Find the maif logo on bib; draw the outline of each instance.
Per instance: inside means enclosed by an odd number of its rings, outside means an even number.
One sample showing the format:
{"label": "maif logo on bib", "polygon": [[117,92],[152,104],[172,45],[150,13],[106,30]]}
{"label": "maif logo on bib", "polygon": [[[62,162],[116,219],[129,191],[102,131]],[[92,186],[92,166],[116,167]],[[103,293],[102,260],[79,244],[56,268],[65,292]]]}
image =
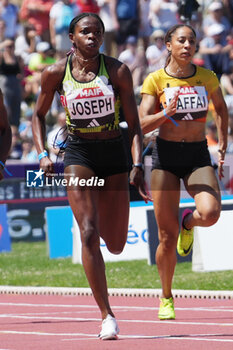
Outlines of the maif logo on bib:
{"label": "maif logo on bib", "polygon": [[208,107],[208,102],[206,90],[204,86],[186,86],[182,87],[174,87],[164,88],[164,91],[167,105],[169,104],[174,95],[176,91],[179,91],[179,94],[177,102],[177,112],[184,113],[192,113],[204,111],[207,111]]}
{"label": "maif logo on bib", "polygon": [[77,89],[70,95],[66,96],[67,104],[68,108],[72,119],[87,119],[93,117],[96,119],[101,118],[110,114],[114,113],[114,94],[111,86],[107,86],[107,92],[99,87],[95,87],[83,89]]}

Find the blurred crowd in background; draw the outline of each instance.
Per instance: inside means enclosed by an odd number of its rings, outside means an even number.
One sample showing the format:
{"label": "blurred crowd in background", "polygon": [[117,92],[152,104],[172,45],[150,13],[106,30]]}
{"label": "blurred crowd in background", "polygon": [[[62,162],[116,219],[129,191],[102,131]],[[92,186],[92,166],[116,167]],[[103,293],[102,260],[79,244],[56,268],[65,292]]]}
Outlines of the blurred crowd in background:
{"label": "blurred crowd in background", "polygon": [[[45,67],[66,56],[72,46],[68,34],[68,29],[71,19],[81,12],[93,12],[99,14],[105,25],[106,30],[104,43],[101,49],[105,54],[113,56],[127,64],[132,73],[135,94],[138,104],[140,103],[140,89],[144,79],[148,73],[163,67],[167,56],[167,52],[164,42],[164,36],[169,27],[177,23],[187,23],[193,26],[197,34],[198,49],[193,61],[196,64],[213,70],[219,78],[230,115],[228,152],[233,154],[233,4],[233,0],[214,1],[204,0],[74,0],[0,0],[0,83],[12,130],[12,148],[8,159],[26,162],[37,162],[38,158],[33,143],[31,121],[34,107],[40,87],[40,81],[41,73]],[[53,147],[53,140],[59,129],[65,125],[65,114],[59,100],[59,96],[56,96],[47,117],[47,147],[53,160],[57,161],[58,150]],[[209,146],[212,150],[217,147],[217,135],[214,121],[215,115],[214,107],[210,106],[206,131]]]}

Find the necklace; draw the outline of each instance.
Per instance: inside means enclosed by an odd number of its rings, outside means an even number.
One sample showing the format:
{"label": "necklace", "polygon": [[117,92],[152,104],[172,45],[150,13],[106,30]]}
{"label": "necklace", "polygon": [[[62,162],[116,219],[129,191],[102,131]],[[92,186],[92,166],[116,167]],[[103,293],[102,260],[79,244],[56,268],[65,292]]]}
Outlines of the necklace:
{"label": "necklace", "polygon": [[83,57],[78,56],[76,52],[74,52],[74,56],[79,65],[81,66],[80,60],[81,61],[84,63],[85,62],[87,63],[83,65],[82,69],[79,69],[77,68],[80,75],[83,75],[85,71],[85,70],[89,63],[95,60],[99,57],[99,51],[98,54],[93,57],[87,59],[81,58]]}
{"label": "necklace", "polygon": [[84,73],[86,66],[85,66],[83,67],[82,67],[81,71],[79,68],[78,70],[81,75]]}
{"label": "necklace", "polygon": [[80,61],[88,63],[81,68],[83,69],[78,69],[80,75],[81,73],[81,76],[84,72],[86,67],[87,67],[90,62],[95,60],[99,57],[99,53],[93,57],[86,59],[83,58],[77,55],[76,52],[74,52],[74,56],[79,65],[81,65],[80,62]]}
{"label": "necklace", "polygon": [[[170,75],[177,77],[181,76],[185,76],[185,74],[183,70],[181,69],[183,68],[178,67],[176,72],[172,72],[168,66],[166,68],[166,72]],[[192,67],[193,69],[193,66]]]}
{"label": "necklace", "polygon": [[78,62],[78,60],[85,62],[92,61],[94,61],[97,57],[98,59],[99,53],[99,52],[93,57],[85,59],[80,56],[79,57],[75,51],[74,54],[74,55]]}

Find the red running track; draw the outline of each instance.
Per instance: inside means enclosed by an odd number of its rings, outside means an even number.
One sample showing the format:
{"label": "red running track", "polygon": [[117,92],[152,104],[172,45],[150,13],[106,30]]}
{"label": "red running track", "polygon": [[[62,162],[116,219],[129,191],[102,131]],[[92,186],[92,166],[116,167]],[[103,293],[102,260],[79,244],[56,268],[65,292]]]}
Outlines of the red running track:
{"label": "red running track", "polygon": [[158,298],[148,297],[129,297],[111,296],[110,300],[120,328],[120,333],[118,341],[102,341],[97,338],[101,323],[100,314],[92,297],[88,296],[44,295],[20,295],[0,294],[0,350],[75,350],[99,350],[116,350],[143,350],[157,349],[164,350],[203,350],[228,350],[233,348],[233,300],[180,298],[175,299],[176,320],[166,321],[160,321],[157,317],[159,302]]}

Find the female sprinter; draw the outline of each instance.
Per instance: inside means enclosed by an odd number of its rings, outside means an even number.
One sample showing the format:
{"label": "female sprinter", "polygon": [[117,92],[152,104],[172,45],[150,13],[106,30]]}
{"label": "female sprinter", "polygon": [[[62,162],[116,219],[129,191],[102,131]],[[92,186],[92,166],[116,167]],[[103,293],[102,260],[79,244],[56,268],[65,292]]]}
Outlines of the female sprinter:
{"label": "female sprinter", "polygon": [[[103,238],[110,252],[117,254],[122,252],[127,239],[129,206],[128,175],[127,159],[119,124],[119,110],[120,104],[129,127],[129,135],[134,165],[131,174],[132,181],[138,189],[143,198],[147,201],[147,195],[144,189],[143,173],[141,168],[142,152],[142,135],[133,91],[132,78],[127,66],[115,59],[99,53],[99,49],[103,42],[104,36],[104,26],[101,20],[95,13],[82,13],[71,21],[69,29],[69,37],[73,45],[73,49],[68,57],[47,68],[42,74],[41,87],[33,118],[33,131],[36,148],[39,155],[40,167],[47,173],[53,173],[53,164],[45,150],[45,116],[50,106],[56,91],[60,93],[62,102],[67,114],[68,141],[64,158],[65,177],[69,185],[67,189],[69,202],[80,229],[82,245],[82,258],[84,269],[95,299],[101,312],[103,321],[99,338],[104,339],[116,339],[119,330],[116,320],[109,304],[104,262],[100,249],[100,237]],[[83,182],[97,177],[102,181],[95,181],[96,186],[83,186]],[[75,179],[81,179],[82,183],[75,184]]]}
{"label": "female sprinter", "polygon": [[[139,114],[143,134],[159,127],[159,132],[152,155],[151,191],[154,204],[154,210],[159,232],[159,245],[156,252],[156,260],[162,286],[162,295],[158,317],[162,319],[175,319],[175,314],[172,293],[172,283],[176,262],[176,247],[180,255],[185,256],[190,253],[193,242],[193,226],[211,226],[218,220],[221,209],[221,197],[218,182],[212,166],[205,136],[205,123],[208,110],[208,103],[211,98],[217,113],[217,120],[219,149],[218,172],[220,180],[223,175],[223,166],[227,142],[228,113],[216,75],[211,71],[192,64],[192,59],[196,50],[196,34],[192,27],[181,23],[170,28],[165,37],[165,41],[168,52],[168,57],[164,68],[150,74],[146,77],[141,91],[142,97]],[[179,226],[178,218],[180,195],[180,179],[183,179],[186,190],[194,198],[196,207],[194,211],[188,210],[183,211],[180,236],[178,240]]]}

